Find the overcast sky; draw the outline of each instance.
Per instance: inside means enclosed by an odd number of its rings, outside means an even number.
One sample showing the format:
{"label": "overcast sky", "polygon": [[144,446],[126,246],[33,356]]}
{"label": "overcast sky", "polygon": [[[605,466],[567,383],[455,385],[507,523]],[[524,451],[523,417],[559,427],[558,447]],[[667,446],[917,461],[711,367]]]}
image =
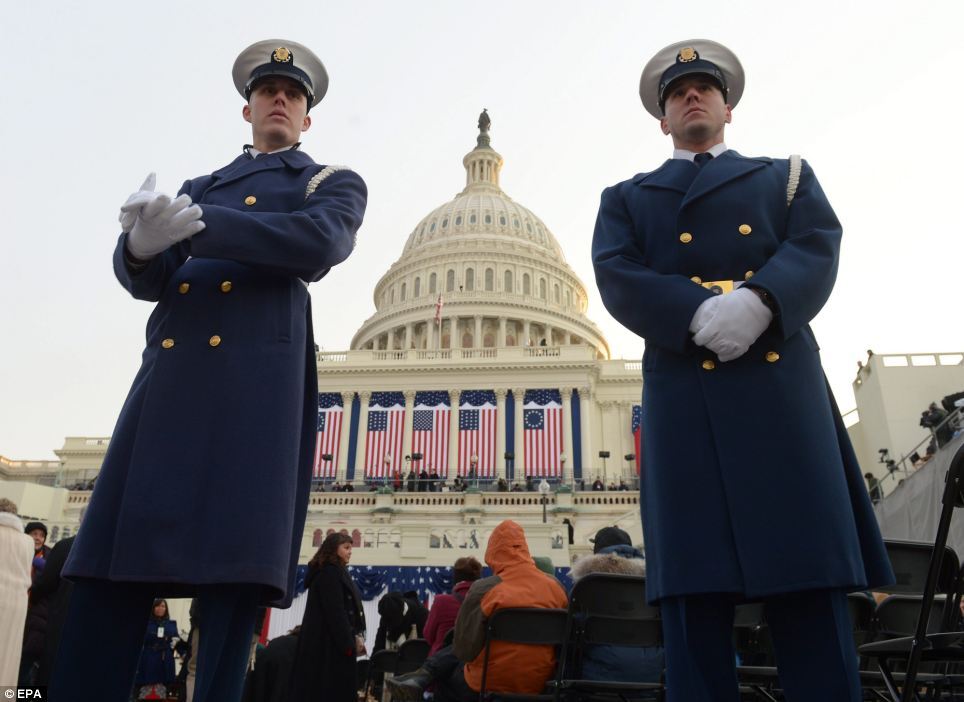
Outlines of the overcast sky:
{"label": "overcast sky", "polygon": [[463,155],[475,145],[477,114],[486,106],[492,118],[492,146],[503,155],[502,188],[545,221],[590,293],[589,315],[602,328],[616,357],[639,359],[644,343],[608,317],[596,291],[588,252],[601,188],[661,164],[672,145],[641,106],[636,92],[641,68],[654,52],[673,41],[709,37],[734,49],[747,71],[747,87],[725,136],[728,145],[746,155],[801,154],[811,162],[845,229],[836,293],[814,322],[828,376],[843,410],[854,406],[850,384],[867,348],[880,352],[964,351],[960,319],[962,231],[959,131],[964,123],[959,32],[964,14],[960,2],[574,2],[418,2],[235,2],[97,2],[14,3],[5,8],[0,36],[6,57],[0,132],[7,140],[0,166],[3,206],[0,294],[0,454],[16,459],[50,459],[68,435],[109,436],[140,359],[150,304],[133,300],[115,281],[111,268],[119,206],[151,170],[158,172],[158,189],[174,193],[185,179],[205,174],[231,161],[251,135],[229,73],[237,52],[258,39],[284,37],[310,45],[326,64],[332,83],[302,147],[320,163],[348,164],[366,179],[371,198],[354,255],[313,288],[316,342],[327,350],[346,349],[359,324],[373,313],[372,290],[420,219],[464,187]]}

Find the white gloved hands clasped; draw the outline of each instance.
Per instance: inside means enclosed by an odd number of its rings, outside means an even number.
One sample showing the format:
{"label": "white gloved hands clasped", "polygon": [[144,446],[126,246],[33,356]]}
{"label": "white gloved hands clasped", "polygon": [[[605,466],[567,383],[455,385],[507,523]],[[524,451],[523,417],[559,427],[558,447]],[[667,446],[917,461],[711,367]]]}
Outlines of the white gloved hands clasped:
{"label": "white gloved hands clasped", "polygon": [[703,302],[697,309],[690,326],[690,330],[695,332],[693,340],[697,345],[703,346],[716,353],[721,362],[732,361],[742,356],[767,328],[772,321],[773,313],[751,289],[741,288],[725,295],[718,295]]}
{"label": "white gloved hands clasped", "polygon": [[152,172],[147,178],[139,191],[131,195],[122,207],[119,219],[124,231],[128,233],[127,248],[134,257],[144,260],[152,258],[178,242],[193,236],[205,228],[205,224],[201,219],[203,213],[199,205],[194,204],[188,195],[182,195],[173,200],[169,196],[154,191],[155,176]]}

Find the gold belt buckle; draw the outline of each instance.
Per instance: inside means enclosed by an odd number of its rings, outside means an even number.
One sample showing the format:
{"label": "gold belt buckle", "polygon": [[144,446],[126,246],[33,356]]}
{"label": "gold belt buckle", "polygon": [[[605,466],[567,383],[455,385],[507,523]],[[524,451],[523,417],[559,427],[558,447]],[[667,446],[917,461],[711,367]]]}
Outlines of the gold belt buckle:
{"label": "gold belt buckle", "polygon": [[741,286],[744,281],[724,280],[717,281],[707,281],[702,283],[702,286],[715,294],[726,294],[732,292]]}

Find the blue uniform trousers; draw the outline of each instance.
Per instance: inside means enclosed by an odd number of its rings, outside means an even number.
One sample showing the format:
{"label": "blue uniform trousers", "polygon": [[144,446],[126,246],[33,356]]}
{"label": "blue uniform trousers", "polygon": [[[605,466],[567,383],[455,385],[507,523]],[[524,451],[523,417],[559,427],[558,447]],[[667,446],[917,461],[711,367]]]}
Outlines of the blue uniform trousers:
{"label": "blue uniform trousers", "polygon": [[[81,580],[75,583],[48,694],[52,702],[69,702],[86,698],[100,702],[129,702],[155,590],[153,585],[111,582],[100,580]],[[194,702],[238,702],[241,696],[246,665],[249,657],[258,600],[262,587],[249,585],[211,585],[198,587],[201,620],[197,666],[198,671]]]}
{"label": "blue uniform trousers", "polygon": [[[778,596],[764,600],[764,609],[776,656],[781,686],[788,702],[858,702],[862,699],[856,652],[845,592],[841,590],[815,590]],[[662,599],[660,603],[666,658],[667,702],[739,702],[733,642],[734,596],[722,594],[706,594]]]}

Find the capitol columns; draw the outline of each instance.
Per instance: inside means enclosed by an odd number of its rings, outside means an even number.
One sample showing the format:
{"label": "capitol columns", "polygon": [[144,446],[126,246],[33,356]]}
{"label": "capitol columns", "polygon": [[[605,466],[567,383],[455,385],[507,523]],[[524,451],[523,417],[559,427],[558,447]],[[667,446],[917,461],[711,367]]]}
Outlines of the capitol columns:
{"label": "capitol columns", "polygon": [[[403,430],[403,443],[402,452],[403,456],[411,454],[412,448],[413,421],[414,401],[416,392],[413,390],[405,390],[403,393],[405,401],[405,410]],[[412,463],[408,465],[416,465]]]}
{"label": "capitol columns", "polygon": [[474,315],[474,322],[473,347],[479,349],[483,348],[482,329],[482,315]]}
{"label": "capitol columns", "polygon": [[369,410],[369,404],[371,396],[371,391],[359,391],[360,407],[360,411],[358,428],[357,447],[355,471],[355,479],[364,479],[366,472],[366,456],[367,430]]}
{"label": "capitol columns", "polygon": [[355,393],[353,392],[342,392],[343,410],[339,442],[338,460],[337,464],[335,480],[340,483],[345,481],[347,468],[350,428],[351,422],[352,404]]}
{"label": "capitol columns", "polygon": [[580,405],[580,422],[582,457],[582,474],[584,479],[591,480],[595,477],[592,468],[594,464],[592,440],[591,406],[590,401],[590,387],[587,386],[579,388]]}
{"label": "capitol columns", "polygon": [[572,483],[573,469],[573,447],[572,424],[572,395],[573,389],[570,387],[564,387],[560,389],[562,399],[563,415],[563,442],[565,461],[562,466],[563,470],[562,478],[564,483],[568,485]]}
{"label": "capitol columns", "polygon": [[461,335],[458,328],[458,316],[454,314],[450,317],[450,349],[462,349],[462,342]]}
{"label": "capitol columns", "polygon": [[498,319],[499,324],[498,341],[496,345],[498,347],[503,347],[503,348],[507,346],[506,331],[506,317],[500,316]]}
{"label": "capitol columns", "polygon": [[524,479],[525,475],[524,436],[523,405],[525,390],[524,388],[513,388],[514,402],[514,458],[513,462],[514,470],[514,480]]}
{"label": "capitol columns", "polygon": [[457,475],[458,461],[459,408],[461,391],[457,390],[449,390],[450,406],[449,429],[448,458],[448,472],[447,479],[452,479]]}
{"label": "capitol columns", "polygon": [[496,460],[495,464],[496,470],[496,478],[505,478],[506,474],[504,453],[506,452],[505,409],[505,404],[507,393],[507,388],[495,388],[495,392],[497,408],[496,421],[497,428],[496,441]]}
{"label": "capitol columns", "polygon": [[531,323],[529,319],[525,319],[523,326],[523,338],[519,345],[522,346],[529,346],[531,339]]}

